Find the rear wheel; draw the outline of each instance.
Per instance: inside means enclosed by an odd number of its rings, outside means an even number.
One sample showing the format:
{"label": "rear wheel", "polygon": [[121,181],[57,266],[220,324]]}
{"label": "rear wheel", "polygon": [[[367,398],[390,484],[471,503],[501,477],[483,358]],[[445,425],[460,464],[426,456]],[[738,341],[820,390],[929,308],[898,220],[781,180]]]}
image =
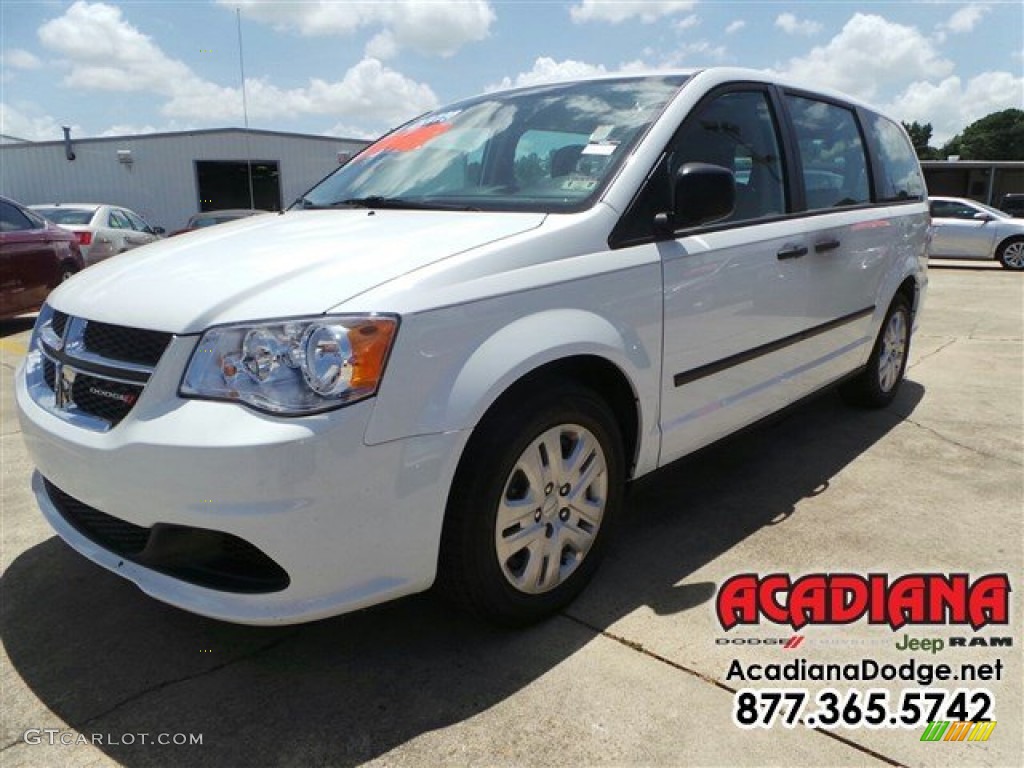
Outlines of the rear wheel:
{"label": "rear wheel", "polygon": [[873,408],[885,407],[894,399],[903,380],[909,353],[912,315],[909,303],[902,294],[897,294],[892,303],[884,320],[866,368],[858,376],[840,386],[840,393],[847,402],[859,406]]}
{"label": "rear wheel", "polygon": [[492,621],[508,625],[522,625],[542,619],[567,604],[582,590],[597,568],[621,503],[624,474],[622,443],[616,420],[607,405],[594,393],[570,383],[555,382],[529,396],[505,403],[481,422],[470,441],[456,477],[446,513],[440,565],[440,587],[461,606]]}
{"label": "rear wheel", "polygon": [[77,266],[71,262],[65,262],[60,265],[59,278],[59,282],[64,282],[69,279],[78,272]]}
{"label": "rear wheel", "polygon": [[1024,270],[1024,239],[1017,239],[1007,241],[1000,246],[997,257],[1002,267],[1008,269],[1016,271]]}

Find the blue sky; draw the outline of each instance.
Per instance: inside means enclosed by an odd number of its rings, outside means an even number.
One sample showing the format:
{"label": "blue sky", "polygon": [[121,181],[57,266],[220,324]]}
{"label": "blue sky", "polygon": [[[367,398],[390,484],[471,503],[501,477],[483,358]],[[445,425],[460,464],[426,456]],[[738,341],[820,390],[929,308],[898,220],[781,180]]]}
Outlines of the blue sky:
{"label": "blue sky", "polygon": [[935,145],[992,111],[1024,105],[1024,3],[1014,2],[658,2],[431,0],[340,2],[249,0],[136,0],[132,2],[67,2],[0,0],[0,133],[35,140],[58,140],[65,124],[79,137],[243,125],[236,12],[240,8],[249,121],[253,128],[369,138],[429,108],[502,85],[516,85],[595,72],[725,64],[773,70],[809,83],[826,85],[864,98],[903,120],[933,123]]}

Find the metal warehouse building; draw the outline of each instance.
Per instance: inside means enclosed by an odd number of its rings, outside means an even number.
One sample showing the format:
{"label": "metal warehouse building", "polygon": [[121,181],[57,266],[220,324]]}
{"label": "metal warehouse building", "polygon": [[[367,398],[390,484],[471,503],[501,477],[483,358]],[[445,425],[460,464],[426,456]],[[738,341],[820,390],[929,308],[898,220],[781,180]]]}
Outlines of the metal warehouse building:
{"label": "metal warehouse building", "polygon": [[190,216],[199,211],[250,207],[250,193],[257,209],[281,210],[364,145],[364,141],[270,131],[232,128],[143,135],[46,142],[7,143],[0,145],[0,194],[26,204],[61,202],[107,203],[127,207],[141,214],[150,224],[172,231],[183,227]]}

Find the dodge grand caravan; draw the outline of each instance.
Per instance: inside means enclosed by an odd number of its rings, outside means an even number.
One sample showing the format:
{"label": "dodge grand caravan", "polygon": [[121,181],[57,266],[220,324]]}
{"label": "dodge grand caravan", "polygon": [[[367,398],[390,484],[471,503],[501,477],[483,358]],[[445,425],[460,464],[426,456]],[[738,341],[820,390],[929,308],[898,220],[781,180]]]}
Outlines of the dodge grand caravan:
{"label": "dodge grand caravan", "polygon": [[782,82],[754,70],[712,69],[685,73],[611,77],[486,94],[422,116],[372,144],[280,215],[257,217],[159,243],[93,267],[54,290],[38,318],[28,355],[17,375],[17,399],[24,437],[37,470],[31,482],[44,516],[70,546],[159,599],[203,615],[250,624],[299,622],[353,610],[434,585],[469,609],[504,624],[533,621],[564,606],[592,578],[629,482],[830,385],[861,406],[886,406],[898,392],[926,285],[928,213],[922,176],[910,142],[899,124],[855,100]]}

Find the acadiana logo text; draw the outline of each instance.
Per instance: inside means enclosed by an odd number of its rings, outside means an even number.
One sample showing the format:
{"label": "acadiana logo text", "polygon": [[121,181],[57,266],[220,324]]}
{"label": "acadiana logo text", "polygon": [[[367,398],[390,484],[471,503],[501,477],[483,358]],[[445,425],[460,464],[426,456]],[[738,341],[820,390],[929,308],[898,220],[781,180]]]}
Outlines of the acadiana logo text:
{"label": "acadiana logo text", "polygon": [[972,580],[968,574],[910,574],[892,578],[886,574],[859,574],[837,573],[804,575],[794,580],[787,574],[742,574],[729,578],[718,591],[716,609],[719,623],[727,631],[738,625],[756,625],[763,621],[790,626],[796,631],[809,624],[850,624],[866,617],[869,624],[887,624],[895,631],[906,625],[969,625],[976,630],[991,624],[1007,624],[1011,588],[1007,574],[988,574]]}

